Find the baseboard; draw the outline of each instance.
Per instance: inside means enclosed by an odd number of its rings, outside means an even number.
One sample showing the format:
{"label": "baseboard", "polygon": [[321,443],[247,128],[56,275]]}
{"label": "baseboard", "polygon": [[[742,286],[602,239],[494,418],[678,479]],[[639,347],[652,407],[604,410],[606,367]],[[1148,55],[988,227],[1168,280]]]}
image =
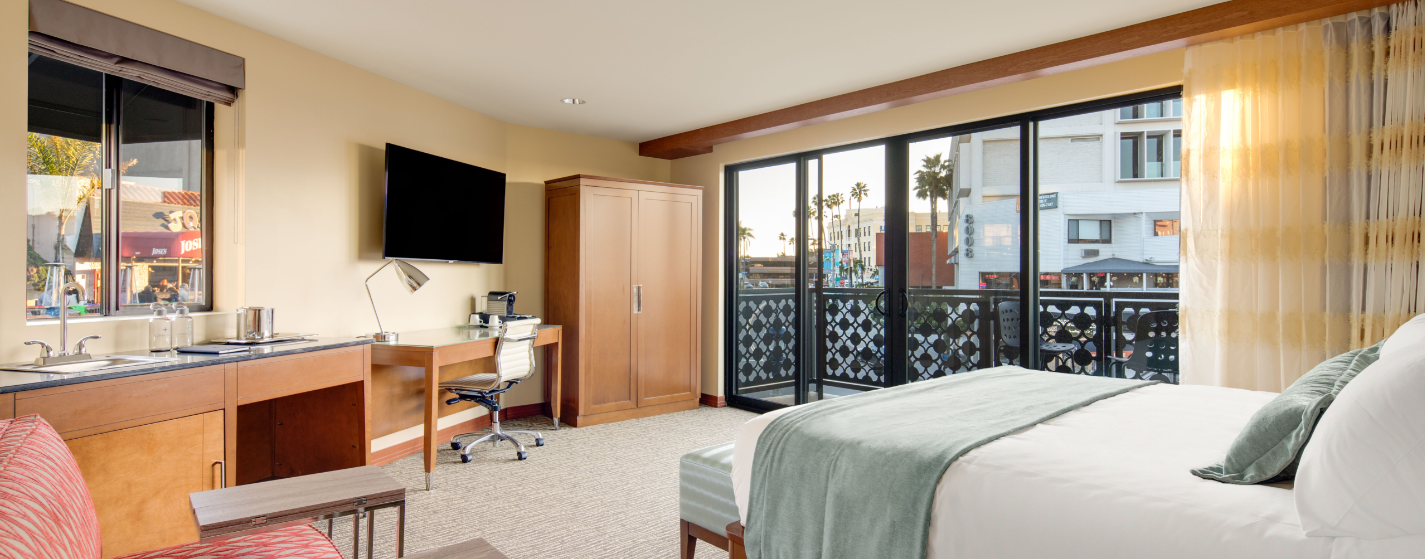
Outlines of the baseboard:
{"label": "baseboard", "polygon": [[700,401],[693,399],[643,407],[638,407],[622,410],[589,415],[561,417],[561,422],[565,422],[574,427],[581,427],[642,418],[669,413],[698,409]]}
{"label": "baseboard", "polygon": [[724,397],[703,393],[700,398],[700,403],[703,405],[716,408],[726,407],[726,402]]}
{"label": "baseboard", "polygon": [[[370,465],[382,466],[414,454],[421,454],[424,437],[420,436],[371,453]],[[486,414],[464,422],[438,430],[437,441],[445,441],[457,434],[482,430],[490,427],[490,416]],[[501,413],[503,421],[542,415],[544,403],[537,403],[504,408]]]}

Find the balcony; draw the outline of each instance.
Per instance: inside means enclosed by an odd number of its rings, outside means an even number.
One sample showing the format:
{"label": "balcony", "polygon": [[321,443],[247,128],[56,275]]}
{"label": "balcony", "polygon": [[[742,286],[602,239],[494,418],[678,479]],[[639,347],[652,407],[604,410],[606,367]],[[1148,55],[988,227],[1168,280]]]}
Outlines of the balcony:
{"label": "balcony", "polygon": [[[913,289],[908,292],[908,377],[914,382],[972,370],[1019,363],[1019,348],[1004,344],[996,309],[1001,302],[1018,300],[1018,290],[975,290]],[[1049,369],[1065,373],[1142,378],[1145,372],[1111,367],[1109,356],[1124,358],[1132,355],[1139,317],[1148,312],[1178,308],[1178,292],[1043,290],[1041,294],[1039,338],[1044,341],[1071,344],[1074,348],[1049,363]],[[886,339],[884,318],[872,308],[881,289],[824,289],[826,333],[818,342],[826,364],[809,379],[812,384],[860,391],[885,386],[884,370]],[[793,387],[796,367],[796,321],[793,289],[739,289],[735,343],[739,346],[736,373],[738,393],[745,394]],[[809,362],[817,353],[806,351],[803,358]]]}

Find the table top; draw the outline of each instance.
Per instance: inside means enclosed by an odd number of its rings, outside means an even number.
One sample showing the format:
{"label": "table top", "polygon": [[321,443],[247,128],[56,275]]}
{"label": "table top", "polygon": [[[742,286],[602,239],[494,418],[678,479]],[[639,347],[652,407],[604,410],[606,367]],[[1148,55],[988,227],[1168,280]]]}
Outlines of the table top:
{"label": "table top", "polygon": [[[277,524],[287,519],[308,517],[405,500],[406,487],[374,465],[353,468],[194,493],[189,496],[201,537],[218,534],[249,529],[261,529],[264,524]],[[261,523],[252,522],[258,517],[264,517]]]}
{"label": "table top", "polygon": [[[374,346],[413,347],[429,347],[434,348],[476,341],[497,339],[500,335],[500,329],[468,326],[461,326],[406,332],[399,332],[398,340],[394,342],[374,342]],[[540,324],[537,329],[541,331],[560,328],[559,325]]]}
{"label": "table top", "polygon": [[412,555],[406,555],[406,559],[507,559],[507,557],[483,539],[474,539],[465,542],[423,552]]}
{"label": "table top", "polygon": [[181,369],[201,367],[258,359],[334,349],[372,343],[370,339],[350,337],[316,337],[305,341],[279,344],[251,346],[246,351],[224,354],[209,354],[183,353],[175,351],[161,352],[150,352],[146,350],[95,353],[96,356],[123,355],[150,357],[169,357],[173,360],[148,365],[70,374],[0,371],[0,393],[18,392],[58,386],[164,372]]}

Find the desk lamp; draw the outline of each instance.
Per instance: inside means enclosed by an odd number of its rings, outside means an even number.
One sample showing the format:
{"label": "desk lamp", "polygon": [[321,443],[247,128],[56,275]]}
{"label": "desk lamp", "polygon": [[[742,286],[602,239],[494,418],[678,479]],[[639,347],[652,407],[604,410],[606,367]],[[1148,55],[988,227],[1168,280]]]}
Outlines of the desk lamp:
{"label": "desk lamp", "polygon": [[409,293],[414,293],[430,280],[428,276],[407,262],[395,259],[390,259],[366,279],[365,283],[368,297],[371,301],[378,325],[378,332],[373,334],[372,338],[379,342],[397,342],[399,333],[385,331],[381,324],[374,300],[370,292],[369,281],[383,269],[393,263],[397,264],[394,269]]}

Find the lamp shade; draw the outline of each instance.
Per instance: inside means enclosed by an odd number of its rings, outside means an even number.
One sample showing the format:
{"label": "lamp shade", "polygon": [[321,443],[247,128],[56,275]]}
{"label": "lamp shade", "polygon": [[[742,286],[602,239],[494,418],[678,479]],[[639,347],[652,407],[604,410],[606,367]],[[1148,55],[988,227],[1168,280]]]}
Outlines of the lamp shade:
{"label": "lamp shade", "polygon": [[396,273],[408,291],[413,293],[419,289],[429,281],[429,277],[421,271],[413,266],[401,260],[394,260]]}

